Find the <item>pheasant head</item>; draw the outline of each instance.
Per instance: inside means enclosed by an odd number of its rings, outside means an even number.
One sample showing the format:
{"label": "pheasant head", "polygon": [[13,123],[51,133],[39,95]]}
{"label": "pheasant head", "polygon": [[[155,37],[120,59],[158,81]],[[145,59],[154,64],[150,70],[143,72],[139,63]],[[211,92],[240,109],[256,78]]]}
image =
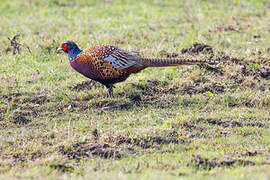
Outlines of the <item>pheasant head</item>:
{"label": "pheasant head", "polygon": [[83,50],[80,50],[76,44],[72,41],[67,41],[63,43],[57,50],[57,52],[61,51],[65,51],[63,52],[68,53],[68,57],[69,61],[70,61],[79,55],[82,51]]}

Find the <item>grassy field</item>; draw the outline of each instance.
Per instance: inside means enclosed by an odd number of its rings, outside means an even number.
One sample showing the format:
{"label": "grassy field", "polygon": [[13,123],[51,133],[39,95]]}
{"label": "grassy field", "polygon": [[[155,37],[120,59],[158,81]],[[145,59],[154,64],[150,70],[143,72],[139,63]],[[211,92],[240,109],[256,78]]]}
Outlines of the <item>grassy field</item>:
{"label": "grassy field", "polygon": [[[12,0],[6,1],[0,0],[0,175],[0,179],[56,179],[179,179],[270,179],[270,14],[270,4],[268,0],[233,0],[227,1],[211,0],[207,1],[199,0],[180,1],[174,0],[146,0],[142,1],[124,0],[91,1],[83,0],[74,1],[70,0],[30,0],[26,1]],[[57,47],[66,40],[73,40],[83,49],[96,44],[112,44],[123,49],[139,51],[143,55],[151,57],[161,57],[176,56],[182,53],[195,55],[200,52],[211,54],[227,62],[212,67],[206,66],[187,66],[164,68],[149,68],[116,85],[113,98],[105,98],[106,92],[104,87],[100,84],[85,78],[70,67],[66,54],[56,54]],[[15,47],[10,45],[10,39],[17,34],[21,34],[16,41],[21,44],[19,52],[13,52]]]}

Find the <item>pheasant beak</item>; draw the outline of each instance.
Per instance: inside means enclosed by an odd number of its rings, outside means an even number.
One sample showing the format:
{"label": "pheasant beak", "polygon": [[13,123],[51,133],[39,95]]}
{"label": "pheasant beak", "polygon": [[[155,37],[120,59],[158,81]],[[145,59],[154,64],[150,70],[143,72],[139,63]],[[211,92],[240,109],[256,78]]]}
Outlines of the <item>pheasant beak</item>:
{"label": "pheasant beak", "polygon": [[63,51],[65,50],[61,47],[59,47],[56,51],[56,53],[61,53],[59,52]]}

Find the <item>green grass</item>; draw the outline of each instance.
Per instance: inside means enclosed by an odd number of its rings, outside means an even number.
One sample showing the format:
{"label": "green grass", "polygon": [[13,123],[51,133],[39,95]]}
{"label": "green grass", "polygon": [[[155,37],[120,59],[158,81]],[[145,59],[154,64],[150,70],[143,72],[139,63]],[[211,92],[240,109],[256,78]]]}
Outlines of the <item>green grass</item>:
{"label": "green grass", "polygon": [[[60,179],[70,178],[75,179],[193,179],[269,179],[270,149],[270,83],[269,79],[270,65],[270,31],[269,27],[270,9],[268,0],[244,0],[220,1],[214,0],[204,1],[200,0],[180,1],[173,0],[137,1],[114,0],[100,1],[72,0],[27,1],[12,0],[0,2],[0,129],[0,179],[19,179],[23,178]],[[100,44],[111,44],[124,49],[137,51],[146,56],[161,57],[169,53],[180,53],[183,48],[191,47],[195,43],[209,44],[217,54],[221,52],[237,60],[217,66],[224,73],[216,73],[204,67],[192,66],[147,69],[116,85],[114,98],[105,99],[105,88],[98,83],[92,82],[73,70],[69,65],[66,55],[55,53],[58,46],[66,40],[73,40],[83,49],[89,46]],[[18,40],[22,45],[20,54],[13,55],[8,38],[17,34],[21,34]]]}

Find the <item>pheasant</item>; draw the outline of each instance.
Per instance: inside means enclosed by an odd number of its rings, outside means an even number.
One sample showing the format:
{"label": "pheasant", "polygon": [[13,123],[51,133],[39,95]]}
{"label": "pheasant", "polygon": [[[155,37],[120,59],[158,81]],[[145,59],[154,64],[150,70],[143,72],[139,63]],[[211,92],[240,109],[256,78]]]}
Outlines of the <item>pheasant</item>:
{"label": "pheasant", "polygon": [[149,67],[161,67],[170,66],[187,65],[207,63],[210,64],[217,63],[213,60],[188,60],[184,58],[169,58],[165,59],[153,58],[147,58],[141,57],[138,53],[126,51],[110,45],[101,45],[95,46],[82,50],[72,41],[65,41],[57,50],[57,52],[62,51],[68,54],[69,63],[74,69],[83,75],[106,86],[107,90],[107,97],[113,96],[113,88],[115,83],[121,82],[126,80],[131,74],[140,72],[142,70]]}

